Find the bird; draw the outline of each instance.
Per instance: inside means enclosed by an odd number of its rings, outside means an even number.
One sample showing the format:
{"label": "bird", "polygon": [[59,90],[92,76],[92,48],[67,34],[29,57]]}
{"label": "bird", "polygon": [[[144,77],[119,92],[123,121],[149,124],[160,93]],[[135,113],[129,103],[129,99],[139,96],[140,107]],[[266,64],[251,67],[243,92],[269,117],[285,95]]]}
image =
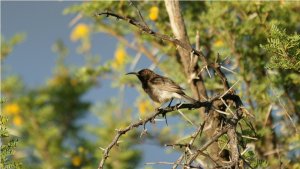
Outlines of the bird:
{"label": "bird", "polygon": [[182,88],[171,79],[167,77],[162,76],[158,74],[157,74],[151,70],[147,69],[143,69],[137,72],[130,72],[125,75],[132,75],[130,74],[136,75],[142,84],[142,86],[143,90],[147,93],[152,100],[157,103],[162,105],[167,102],[170,101],[168,107],[170,107],[171,103],[172,102],[174,98],[187,100],[191,103],[195,103],[198,102],[198,101],[189,96],[185,94],[184,89]]}

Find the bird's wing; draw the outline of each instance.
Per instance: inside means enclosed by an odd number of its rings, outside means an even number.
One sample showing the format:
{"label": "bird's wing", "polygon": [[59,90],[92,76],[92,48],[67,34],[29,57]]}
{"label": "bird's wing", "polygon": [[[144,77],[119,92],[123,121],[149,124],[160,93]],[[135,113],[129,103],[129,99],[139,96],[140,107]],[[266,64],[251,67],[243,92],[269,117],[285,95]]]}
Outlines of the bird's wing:
{"label": "bird's wing", "polygon": [[151,79],[150,79],[149,83],[151,83],[151,85],[157,89],[171,92],[181,93],[183,89],[183,88],[180,87],[180,86],[170,79],[165,77],[155,77]]}

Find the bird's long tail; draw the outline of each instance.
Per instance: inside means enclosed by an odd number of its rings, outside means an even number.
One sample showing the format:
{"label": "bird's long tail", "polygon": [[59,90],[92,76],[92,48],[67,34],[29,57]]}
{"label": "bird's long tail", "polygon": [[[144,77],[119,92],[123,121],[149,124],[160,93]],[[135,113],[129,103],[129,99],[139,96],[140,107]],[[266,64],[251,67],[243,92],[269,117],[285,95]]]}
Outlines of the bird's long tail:
{"label": "bird's long tail", "polygon": [[184,93],[182,96],[183,96],[183,98],[193,104],[194,103],[198,102],[198,101],[189,96]]}

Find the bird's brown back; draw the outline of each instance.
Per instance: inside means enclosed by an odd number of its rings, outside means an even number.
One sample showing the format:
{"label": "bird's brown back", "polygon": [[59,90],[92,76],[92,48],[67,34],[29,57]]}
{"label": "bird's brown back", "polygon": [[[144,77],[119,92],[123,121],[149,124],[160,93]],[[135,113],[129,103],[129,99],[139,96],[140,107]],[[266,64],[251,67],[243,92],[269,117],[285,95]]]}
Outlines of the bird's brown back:
{"label": "bird's brown back", "polygon": [[142,86],[144,90],[150,97],[153,101],[161,103],[171,100],[173,98],[182,98],[182,97],[192,102],[195,100],[194,99],[188,96],[183,92],[183,88],[182,88],[172,80],[169,78],[159,75],[148,69],[141,69],[137,74],[138,77],[142,84]]}
{"label": "bird's brown back", "polygon": [[150,84],[157,88],[157,89],[166,91],[173,92],[180,94],[184,93],[182,92],[183,88],[182,88],[172,80],[168,78],[158,75],[159,76],[152,77],[149,81]]}

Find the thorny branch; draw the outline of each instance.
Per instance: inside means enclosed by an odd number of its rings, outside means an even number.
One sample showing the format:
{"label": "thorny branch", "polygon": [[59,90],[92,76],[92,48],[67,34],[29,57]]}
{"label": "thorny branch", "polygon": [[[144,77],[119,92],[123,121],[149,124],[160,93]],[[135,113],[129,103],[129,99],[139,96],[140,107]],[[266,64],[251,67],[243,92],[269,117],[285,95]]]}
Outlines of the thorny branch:
{"label": "thorny branch", "polygon": [[224,127],[221,131],[218,132],[209,140],[199,149],[191,156],[187,163],[189,165],[198,157],[200,153],[207,149],[213,142],[217,141],[219,137],[220,137],[228,131],[228,127]]}
{"label": "thorny branch", "polygon": [[[187,43],[172,37],[156,32],[149,28],[143,19],[140,13],[138,13],[142,21],[141,23],[133,18],[124,16],[107,11],[96,14],[99,15],[106,15],[107,17],[112,16],[118,19],[126,21],[130,24],[138,28],[143,32],[148,34],[152,36],[172,43],[178,47],[182,48],[194,55],[200,58],[203,64],[206,69],[209,67],[213,69],[216,74],[221,80],[223,85],[224,93],[221,95],[216,96],[212,98],[207,101],[200,102],[200,101],[193,104],[186,104],[178,105],[167,107],[163,109],[159,109],[151,116],[143,120],[139,120],[139,121],[128,126],[125,129],[117,130],[117,133],[113,140],[104,151],[103,156],[99,164],[98,169],[102,169],[104,165],[105,161],[109,156],[110,150],[117,144],[120,137],[125,134],[129,131],[140,126],[144,126],[144,133],[146,123],[151,122],[158,116],[160,115],[164,116],[166,113],[180,109],[197,109],[203,107],[205,108],[205,112],[215,111],[224,112],[224,110],[229,109],[232,115],[234,120],[230,122],[226,122],[226,125],[220,128],[218,132],[213,135],[202,147],[193,152],[192,152],[190,148],[193,144],[197,136],[203,131],[203,127],[205,123],[200,126],[193,134],[189,144],[186,145],[184,154],[174,163],[173,168],[175,168],[180,165],[182,161],[185,156],[185,154],[189,153],[188,161],[184,165],[184,167],[193,168],[192,163],[199,155],[208,156],[214,163],[218,165],[212,157],[202,152],[205,150],[212,144],[218,140],[223,134],[227,133],[231,143],[235,145],[230,145],[231,147],[232,158],[231,166],[238,166],[238,162],[240,154],[238,146],[238,143],[236,131],[235,131],[237,122],[241,119],[240,113],[243,112],[242,102],[238,96],[234,94],[234,90],[230,86],[227,79],[225,75],[221,70],[222,67],[219,60],[219,54],[214,62],[210,62],[199,49],[200,48],[194,49]],[[236,109],[237,108],[235,113],[232,112],[229,107],[232,103]],[[182,145],[179,142],[178,145]],[[223,107],[222,110],[219,108]]]}
{"label": "thorny branch", "polygon": [[202,107],[207,105],[209,103],[202,103],[200,102],[196,104],[182,104],[179,108],[178,106],[180,105],[170,106],[172,107],[167,107],[163,109],[158,109],[156,113],[153,115],[143,120],[139,120],[139,121],[128,126],[125,129],[117,130],[117,134],[114,138],[110,145],[105,149],[104,150],[103,156],[99,164],[99,165],[98,169],[102,169],[105,161],[109,156],[108,156],[111,149],[112,148],[116,145],[120,137],[125,134],[129,131],[142,125],[145,126],[146,123],[151,122],[158,116],[160,115],[164,115],[169,112],[179,109],[189,108],[189,109]]}
{"label": "thorny branch", "polygon": [[[190,150],[198,135],[202,136],[201,135],[202,133],[207,119],[205,119],[203,123],[198,128],[191,136],[191,138],[192,138],[188,144],[185,144],[185,151],[184,152],[177,160],[175,164],[173,165],[172,169],[178,168],[176,167],[178,166],[177,163],[181,163],[185,155],[185,154],[190,153]],[[178,145],[181,147],[182,146],[184,146],[183,144],[178,143],[176,144],[175,145],[175,146]],[[174,147],[174,144],[173,145]]]}
{"label": "thorny branch", "polygon": [[222,73],[220,64],[216,62],[217,63],[209,63],[209,62],[202,52],[193,48],[189,45],[180,41],[180,40],[171,37],[154,31],[151,29],[146,25],[145,24],[138,21],[133,18],[128,17],[117,14],[108,11],[104,12],[101,12],[96,15],[103,15],[116,17],[118,19],[126,21],[131,24],[140,29],[141,31],[146,33],[150,35],[158,38],[172,43],[183,48],[191,53],[192,53],[200,57],[203,64],[209,67],[213,68],[213,69],[218,75],[221,79],[223,83],[224,89],[224,90],[228,90],[230,88],[226,76]]}
{"label": "thorny branch", "polygon": [[[203,107],[207,108],[205,109],[210,109],[212,105],[218,104],[220,101],[219,96],[217,96],[210,100],[212,101],[197,102],[193,104],[179,104],[161,109],[159,109],[151,116],[145,119],[142,119],[128,126],[124,129],[117,129],[117,133],[114,138],[113,140],[104,150],[103,156],[99,164],[98,169],[103,169],[104,164],[106,160],[109,156],[109,153],[112,148],[117,145],[119,138],[126,133],[134,128],[138,128],[140,126],[144,126],[144,130],[147,122],[153,122],[156,117],[160,115],[164,116],[168,113],[176,110],[183,109],[197,109]],[[189,144],[192,145],[197,136],[198,135],[202,132],[204,125],[204,124],[200,126],[199,126],[198,130],[194,133],[193,138]],[[238,102],[240,99],[237,95],[227,94],[222,98],[233,99]]]}

